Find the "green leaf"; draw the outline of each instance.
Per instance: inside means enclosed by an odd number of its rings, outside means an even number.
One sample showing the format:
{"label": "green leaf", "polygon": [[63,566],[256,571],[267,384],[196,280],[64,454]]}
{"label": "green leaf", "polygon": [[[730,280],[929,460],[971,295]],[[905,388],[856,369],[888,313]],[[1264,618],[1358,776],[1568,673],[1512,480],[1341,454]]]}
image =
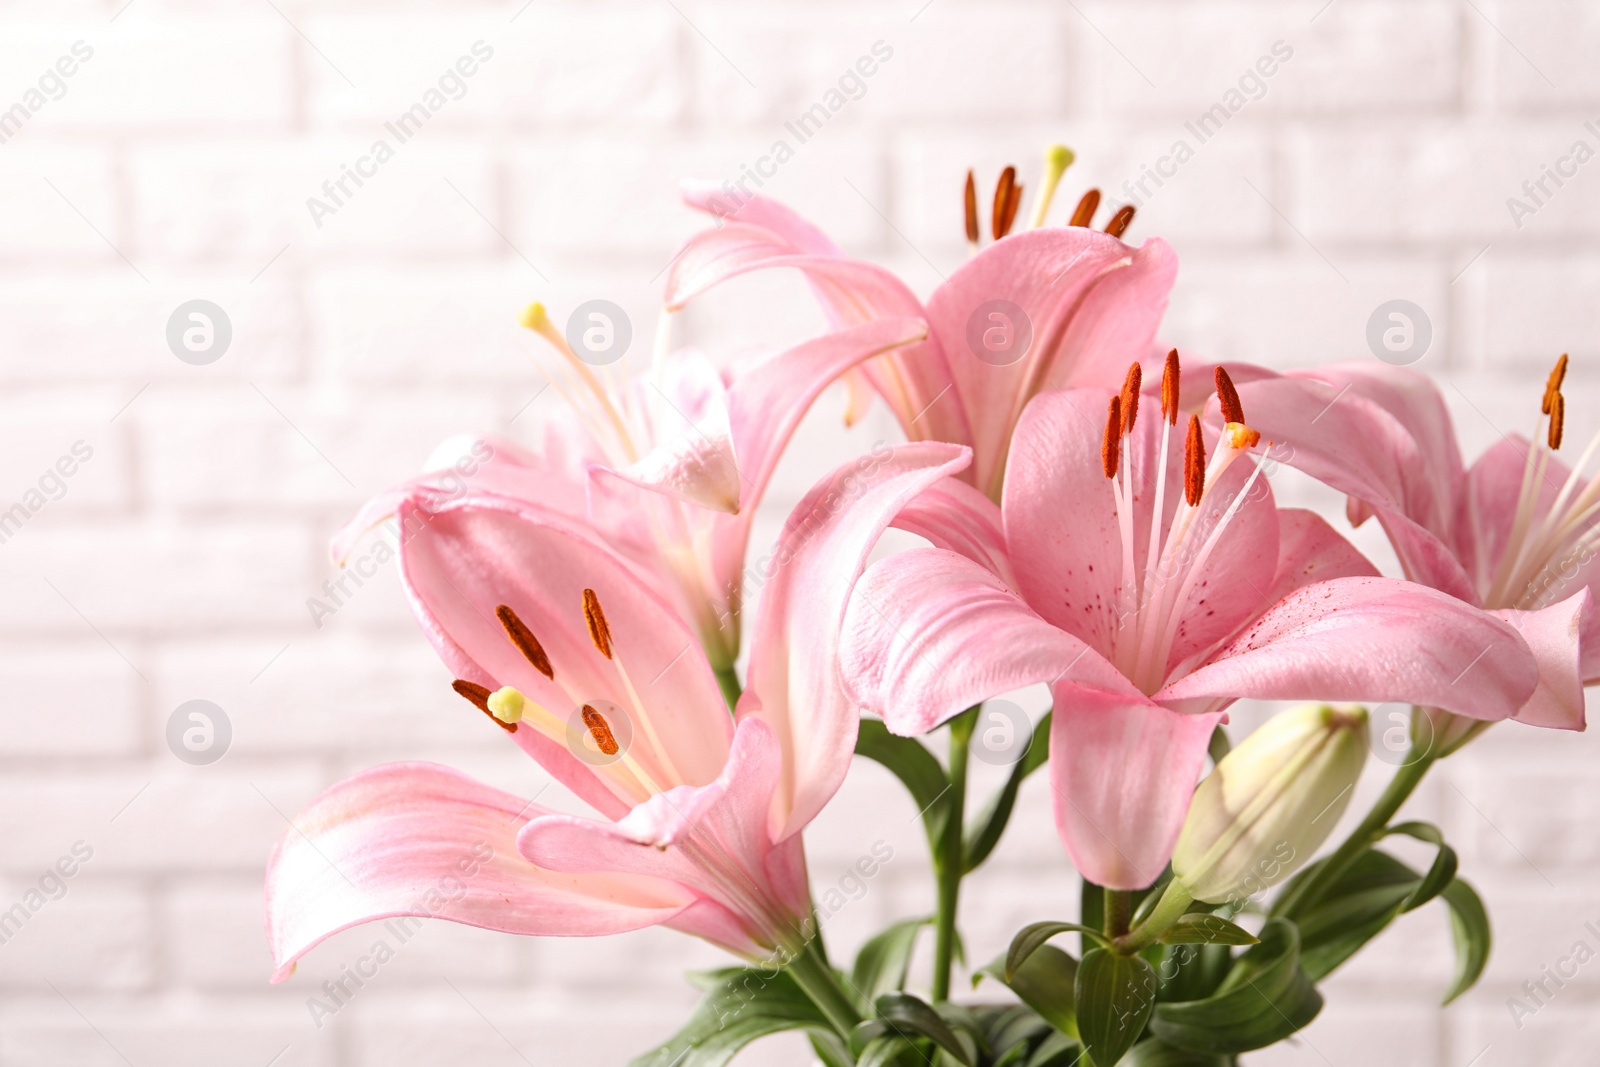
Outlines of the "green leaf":
{"label": "green leaf", "polygon": [[1251,945],[1258,943],[1258,939],[1242,928],[1218,915],[1201,912],[1190,912],[1182,915],[1159,939],[1164,944],[1196,944]]}
{"label": "green leaf", "polygon": [[696,976],[697,983],[708,991],[683,1028],[660,1047],[631,1061],[634,1067],[722,1067],[749,1043],[770,1034],[792,1030],[833,1034],[826,1018],[785,971],[774,972],[757,968],[729,968]]}
{"label": "green leaf", "polygon": [[948,795],[949,781],[938,759],[916,739],[892,735],[881,720],[864,718],[860,721],[855,753],[882,765],[894,774],[910,792],[920,812],[930,844],[937,857],[937,845],[942,834],[949,807]]}
{"label": "green leaf", "polygon": [[1027,1067],[1087,1067],[1083,1064],[1084,1050],[1081,1044],[1058,1032],[1052,1032],[1033,1052],[1027,1063]]}
{"label": "green leaf", "polygon": [[1445,843],[1442,832],[1436,826],[1423,822],[1408,822],[1389,827],[1385,833],[1406,835],[1435,845],[1438,850],[1429,871],[1402,905],[1401,912],[1411,911],[1438,896],[1455,877],[1458,867],[1457,854]]}
{"label": "green leaf", "polygon": [[1473,986],[1482,974],[1492,946],[1492,938],[1488,916],[1480,897],[1468,883],[1458,878],[1450,882],[1440,895],[1449,908],[1456,955],[1456,974],[1442,1002],[1447,1004]]}
{"label": "green leaf", "polygon": [[1141,957],[1120,955],[1107,949],[1097,948],[1086,953],[1078,969],[1075,993],[1075,1010],[1080,1036],[1095,1067],[1114,1067],[1140,1036],[1155,1004],[1156,978],[1153,968]]}
{"label": "green leaf", "polygon": [[1035,922],[1024,927],[1015,935],[1005,956],[1004,981],[1008,982],[1025,960],[1035,951],[1055,936],[1063,932],[1076,931],[1095,941],[1098,946],[1109,946],[1110,942],[1100,931],[1078,923],[1051,921]]}
{"label": "green leaf", "polygon": [[1020,786],[1027,777],[1047,762],[1051,713],[1046,713],[1035,726],[1026,753],[1013,765],[1004,786],[993,795],[983,809],[970,823],[964,847],[964,872],[971,872],[986,860],[1000,839],[1012,813]]}
{"label": "green leaf", "polygon": [[1071,955],[1050,945],[1040,945],[1030,952],[1014,972],[1007,973],[1005,956],[999,957],[974,975],[974,985],[984,975],[1003,983],[1052,1027],[1077,1041],[1079,1035],[1075,1012],[1075,986],[1078,963]]}
{"label": "green leaf", "polygon": [[1124,1063],[1126,1067],[1229,1067],[1232,1061],[1224,1056],[1194,1052],[1169,1045],[1157,1038],[1153,1038],[1141,1042],[1132,1049]]}
{"label": "green leaf", "polygon": [[976,1067],[978,1057],[975,1043],[970,1036],[957,1034],[933,1008],[918,998],[906,993],[890,993],[879,997],[876,1003],[877,1018],[867,1020],[856,1026],[850,1037],[851,1048],[860,1054],[874,1043],[886,1037],[910,1038],[916,1036],[928,1038],[966,1067]]}
{"label": "green leaf", "polygon": [[1188,1051],[1212,1054],[1233,1054],[1273,1045],[1308,1024],[1320,1010],[1323,1000],[1299,966],[1299,934],[1293,922],[1274,918],[1263,929],[1260,942],[1243,953],[1215,994],[1202,1000],[1159,1004],[1149,1022],[1152,1033],[1166,1043]]}
{"label": "green leaf", "polygon": [[1329,886],[1321,901],[1296,922],[1301,934],[1301,963],[1308,976],[1315,982],[1335,970],[1399,916],[1404,906],[1423,882],[1415,871],[1386,853],[1371,849],[1359,856],[1345,873]]}
{"label": "green leaf", "polygon": [[919,931],[931,922],[932,918],[920,918],[895,923],[870,939],[858,953],[852,969],[851,984],[861,1001],[863,1010],[868,1010],[880,995],[903,989],[911,957]]}

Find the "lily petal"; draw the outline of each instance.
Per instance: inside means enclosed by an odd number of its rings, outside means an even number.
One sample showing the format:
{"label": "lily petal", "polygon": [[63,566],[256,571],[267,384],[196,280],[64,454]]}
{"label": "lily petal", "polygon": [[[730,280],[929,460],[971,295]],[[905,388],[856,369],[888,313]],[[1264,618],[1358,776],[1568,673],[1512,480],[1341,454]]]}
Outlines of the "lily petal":
{"label": "lily petal", "polygon": [[1152,698],[1167,705],[1204,698],[1314,699],[1336,701],[1399,701],[1435,706],[1476,718],[1506,718],[1524,704],[1538,684],[1538,664],[1515,627],[1443,593],[1409,582],[1388,578],[1347,577],[1303,587],[1272,608],[1205,665],[1167,685]]}
{"label": "lily petal", "polygon": [[[569,520],[511,500],[467,498],[428,512],[422,502],[401,507],[402,523],[414,521],[419,532],[404,543],[401,560],[406,590],[424,632],[455,676],[493,688],[510,684],[561,721],[574,722],[583,705],[611,708],[630,720],[612,727],[632,732],[630,755],[663,787],[710,783],[722,769],[732,731],[716,681],[694,635],[671,608],[625,562]],[[615,814],[615,801],[604,803],[606,787],[598,769],[551,746],[549,771],[605,813]],[[511,641],[496,613],[499,605],[509,606],[543,646],[554,675],[547,679]],[[608,620],[615,659],[598,650],[586,617],[586,590],[592,590]],[[524,721],[517,734],[534,729]]]}
{"label": "lily petal", "polygon": [[[1130,360],[1148,355],[1176,273],[1176,259],[1167,243],[1155,238],[1137,250],[1104,233],[1081,227],[1052,227],[1026,231],[990,245],[957,269],[929,300],[927,318],[940,343],[966,413],[975,453],[974,483],[997,500],[1011,429],[1032,395],[1043,390],[1088,386],[1117,387]],[[993,356],[972,343],[993,322],[998,327],[1030,331],[1032,343],[1016,360],[997,365]],[[1011,322],[1017,312],[993,306],[998,299],[1020,311],[1023,321]]]}
{"label": "lily petal", "polygon": [[892,733],[920,735],[985,699],[1039,682],[1054,683],[1063,680],[1104,689],[1136,702],[1144,699],[1115,668],[1081,640],[1045,621],[999,578],[969,559],[937,548],[916,548],[887,557],[869,568],[855,589],[845,621],[839,668],[851,693],[869,711],[882,717]]}
{"label": "lily petal", "polygon": [[1055,687],[1049,759],[1057,833],[1083,877],[1110,888],[1130,890],[1147,887],[1160,875],[1170,857],[1202,769],[1209,739],[1222,714],[1179,714],[1136,694],[1131,697],[1063,683]]}
{"label": "lily petal", "polygon": [[928,487],[963,469],[971,459],[969,449],[929,442],[899,446],[841,466],[817,484],[790,514],[773,555],[748,671],[748,687],[738,705],[737,718],[763,718],[780,739],[786,760],[783,786],[775,796],[771,816],[773,840],[784,840],[809,823],[837,790],[851,764],[860,711],[845,693],[838,671],[840,635],[852,591],[877,540],[902,508]]}
{"label": "lily petal", "polygon": [[1531,725],[1558,729],[1581,730],[1586,729],[1586,717],[1581,640],[1584,615],[1594,611],[1591,589],[1583,588],[1562,602],[1534,611],[1493,611],[1489,613],[1512,623],[1527,642],[1539,666],[1539,685],[1533,695],[1514,715],[1517,720]]}
{"label": "lily petal", "polygon": [[437,917],[492,930],[530,935],[598,935],[632,930],[670,920],[693,902],[693,895],[671,883],[647,877],[553,872],[532,865],[517,852],[517,835],[528,819],[546,810],[448,768],[428,763],[399,763],[372,768],[335,785],[304,810],[275,849],[266,872],[266,923],[277,983],[287,978],[299,957],[333,934],[358,924],[399,916]]}
{"label": "lily petal", "polygon": [[998,576],[1009,586],[1016,587],[1006,546],[1001,510],[993,501],[966,482],[955,479],[947,479],[924,492],[902,510],[895,520],[894,527],[927,539],[935,547],[950,550],[971,560]]}
{"label": "lily petal", "polygon": [[[740,941],[726,946],[745,955],[755,955],[750,946],[771,947],[773,937],[808,912],[809,898],[799,837],[775,846],[767,834],[767,814],[784,772],[784,755],[773,731],[761,720],[748,719],[740,724],[723,773],[706,786],[680,788],[651,798],[617,823],[549,813],[529,822],[517,839],[521,854],[538,867],[556,871],[614,874],[677,883],[737,918],[744,932]],[[701,862],[701,856],[720,857],[713,867]],[[726,914],[713,921],[726,929]]]}
{"label": "lily petal", "polygon": [[643,388],[640,403],[655,412],[654,422],[663,439],[635,464],[607,472],[640,488],[662,492],[677,499],[714,511],[737,513],[741,507],[740,475],[730,423],[729,400],[720,372],[705,356],[691,350],[679,350],[664,362],[660,381]]}

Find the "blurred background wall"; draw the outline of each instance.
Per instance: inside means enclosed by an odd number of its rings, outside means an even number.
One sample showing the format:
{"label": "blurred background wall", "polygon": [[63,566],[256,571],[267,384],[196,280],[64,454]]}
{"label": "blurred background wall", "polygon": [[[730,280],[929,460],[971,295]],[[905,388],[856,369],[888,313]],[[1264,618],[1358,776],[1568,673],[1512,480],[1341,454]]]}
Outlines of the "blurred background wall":
{"label": "blurred background wall", "polygon": [[[618,1063],[666,1034],[694,999],[679,972],[717,963],[718,953],[669,932],[578,942],[524,940],[432,923],[333,1017],[316,1020],[306,1001],[371,948],[377,931],[353,930],[313,952],[288,984],[269,988],[260,899],[264,859],[294,813],[331,781],[382,760],[434,758],[531,796],[547,779],[460,701],[408,615],[391,564],[318,620],[307,605],[336,574],[324,545],[365,497],[414,471],[440,438],[490,430],[532,442],[553,406],[513,324],[523,303],[541,298],[559,321],[583,300],[606,298],[628,310],[645,356],[665,265],[697,221],[675,199],[681,177],[735,180],[783,139],[794,149],[763,189],[799,208],[854,253],[891,264],[924,293],[965,258],[958,194],[969,165],[986,191],[1008,161],[1033,185],[1042,146],[1060,140],[1077,150],[1058,214],[1089,184],[1141,205],[1129,237],[1165,236],[1183,264],[1164,333],[1194,359],[1246,359],[1281,367],[1373,358],[1366,329],[1380,304],[1410,300],[1431,328],[1415,365],[1440,377],[1470,453],[1531,424],[1549,361],[1570,350],[1568,440],[1586,441],[1600,396],[1600,169],[1574,147],[1600,148],[1600,10],[1590,3],[1439,0],[1261,2],[874,0],[738,4],[693,0],[423,4],[284,0],[25,0],[0,6],[0,509],[26,508],[0,553],[0,909],[43,889],[44,904],[0,946],[0,1064],[317,1066]],[[1251,1065],[1401,1063],[1440,1067],[1589,1063],[1600,1032],[1600,964],[1586,968],[1519,1028],[1505,1004],[1600,923],[1597,741],[1503,726],[1440,769],[1413,808],[1443,825],[1492,910],[1498,941],[1485,981],[1445,1013],[1435,1007],[1451,969],[1447,919],[1436,905],[1407,917],[1329,986],[1329,1007],[1296,1045],[1246,1059]],[[932,908],[915,810],[875,766],[862,766],[808,837],[815,879],[826,887],[880,840],[895,857],[829,924],[834,952],[852,950],[877,924]],[[968,949],[982,963],[1025,921],[1071,916],[1077,892],[1035,780],[1002,851],[967,884]],[[795,279],[741,281],[690,310],[679,333],[722,359],[808,335],[821,324]],[[881,411],[846,435],[831,392],[810,418],[764,511],[761,540],[820,472],[896,432]],[[223,758],[198,766],[175,757],[167,723],[191,699],[214,702],[229,725]],[[232,335],[205,364],[176,357],[168,319],[195,299],[220,308]],[[833,89],[844,100],[802,144],[787,127]],[[777,1040],[749,1062],[806,1063],[796,1044]],[[1282,496],[1335,508],[1339,502],[1284,477]],[[420,102],[428,114],[397,137],[385,128]],[[881,61],[871,78],[840,79],[875,48]],[[1389,768],[1375,759],[1361,789],[1374,794]],[[368,176],[331,197],[347,167]],[[1190,127],[1220,103],[1228,121]]]}

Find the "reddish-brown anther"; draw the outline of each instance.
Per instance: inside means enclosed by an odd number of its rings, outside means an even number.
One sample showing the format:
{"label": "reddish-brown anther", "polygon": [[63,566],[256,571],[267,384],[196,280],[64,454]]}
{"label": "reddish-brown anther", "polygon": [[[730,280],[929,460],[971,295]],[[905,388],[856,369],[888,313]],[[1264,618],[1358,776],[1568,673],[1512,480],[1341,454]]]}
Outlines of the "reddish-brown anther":
{"label": "reddish-brown anther", "polygon": [[595,646],[607,659],[611,659],[613,654],[611,635],[607,621],[597,596],[593,589],[585,588],[583,592],[583,608],[591,639]]}
{"label": "reddish-brown anther", "polygon": [[1568,362],[1568,355],[1564,352],[1558,359],[1548,378],[1541,409],[1542,413],[1547,415],[1551,414],[1553,398],[1558,394],[1563,384]]}
{"label": "reddish-brown anther", "polygon": [[582,718],[598,749],[605,755],[617,755],[619,747],[605,718],[593,706],[585,704],[582,708]]}
{"label": "reddish-brown anther", "polygon": [[1214,370],[1214,380],[1222,414],[1226,423],[1244,424],[1245,420],[1241,402],[1229,375],[1223,367],[1219,365]]}
{"label": "reddish-brown anther", "polygon": [[1206,459],[1200,421],[1198,415],[1191,415],[1185,449],[1185,465],[1184,469],[1185,499],[1190,507],[1198,507],[1205,487]]}
{"label": "reddish-brown anther", "polygon": [[1097,188],[1092,188],[1083,194],[1074,211],[1069,222],[1069,226],[1088,227],[1091,223],[1100,201],[1101,195]]}
{"label": "reddish-brown anther", "polygon": [[504,604],[496,606],[496,614],[508,638],[534,667],[548,679],[553,680],[553,668],[548,656],[535,636],[510,607]]}
{"label": "reddish-brown anther", "polygon": [[1162,380],[1161,395],[1161,411],[1169,425],[1175,426],[1179,411],[1180,387],[1180,368],[1178,350],[1174,348],[1169,351],[1166,357]]}
{"label": "reddish-brown anther", "polygon": [[1136,361],[1129,365],[1120,397],[1120,402],[1124,432],[1131,434],[1135,426],[1139,408],[1140,392],[1142,385],[1142,366]]}
{"label": "reddish-brown anther", "polygon": [[1002,172],[996,186],[991,215],[991,230],[993,237],[997,240],[1005,236],[1009,229],[1007,218],[1007,209],[1011,206],[1016,173],[1014,166],[1007,166]]}
{"label": "reddish-brown anther", "polygon": [[967,174],[964,192],[965,225],[967,240],[974,245],[979,241],[980,233],[975,181],[973,172],[970,168]]}
{"label": "reddish-brown anther", "polygon": [[1116,238],[1121,238],[1131,223],[1135,215],[1135,208],[1131,205],[1124,205],[1114,215],[1106,227],[1105,232]]}
{"label": "reddish-brown anther", "polygon": [[1102,465],[1105,476],[1109,479],[1115,477],[1118,469],[1122,426],[1120,397],[1114,396],[1109,400],[1108,416],[1102,446]]}

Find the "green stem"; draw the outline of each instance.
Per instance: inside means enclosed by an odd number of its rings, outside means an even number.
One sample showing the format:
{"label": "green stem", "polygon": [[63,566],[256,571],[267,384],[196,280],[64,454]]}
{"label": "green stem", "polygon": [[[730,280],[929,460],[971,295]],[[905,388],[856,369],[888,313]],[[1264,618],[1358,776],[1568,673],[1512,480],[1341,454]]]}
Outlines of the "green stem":
{"label": "green stem", "polygon": [[1381,796],[1359,825],[1316,871],[1275,902],[1272,913],[1291,917],[1302,915],[1317,904],[1320,899],[1363,853],[1381,839],[1390,821],[1413,792],[1437,758],[1433,752],[1410,749],[1411,761],[1398,769]]}
{"label": "green stem", "polygon": [[1164,933],[1186,912],[1193,899],[1186,889],[1175,879],[1169,883],[1152,911],[1136,928],[1115,940],[1115,948],[1121,953],[1131,955],[1157,940]]}
{"label": "green stem", "polygon": [[732,664],[728,666],[716,668],[714,672],[727,705],[731,711],[735,708],[742,693],[742,687],[736,669]]}
{"label": "green stem", "polygon": [[970,739],[975,728],[977,711],[976,707],[962,713],[950,721],[949,780],[947,815],[935,860],[937,879],[937,907],[935,953],[932,983],[932,995],[935,1002],[948,1000],[956,931],[956,915],[964,862],[963,850],[965,797]]}
{"label": "green stem", "polygon": [[1128,933],[1132,909],[1132,897],[1130,892],[1104,887],[1103,891],[1104,897],[1103,911],[1104,917],[1104,933],[1114,939]]}
{"label": "green stem", "polygon": [[856,1005],[843,989],[834,973],[808,941],[786,964],[785,969],[828,1020],[841,1037],[847,1040],[851,1031],[862,1019]]}

